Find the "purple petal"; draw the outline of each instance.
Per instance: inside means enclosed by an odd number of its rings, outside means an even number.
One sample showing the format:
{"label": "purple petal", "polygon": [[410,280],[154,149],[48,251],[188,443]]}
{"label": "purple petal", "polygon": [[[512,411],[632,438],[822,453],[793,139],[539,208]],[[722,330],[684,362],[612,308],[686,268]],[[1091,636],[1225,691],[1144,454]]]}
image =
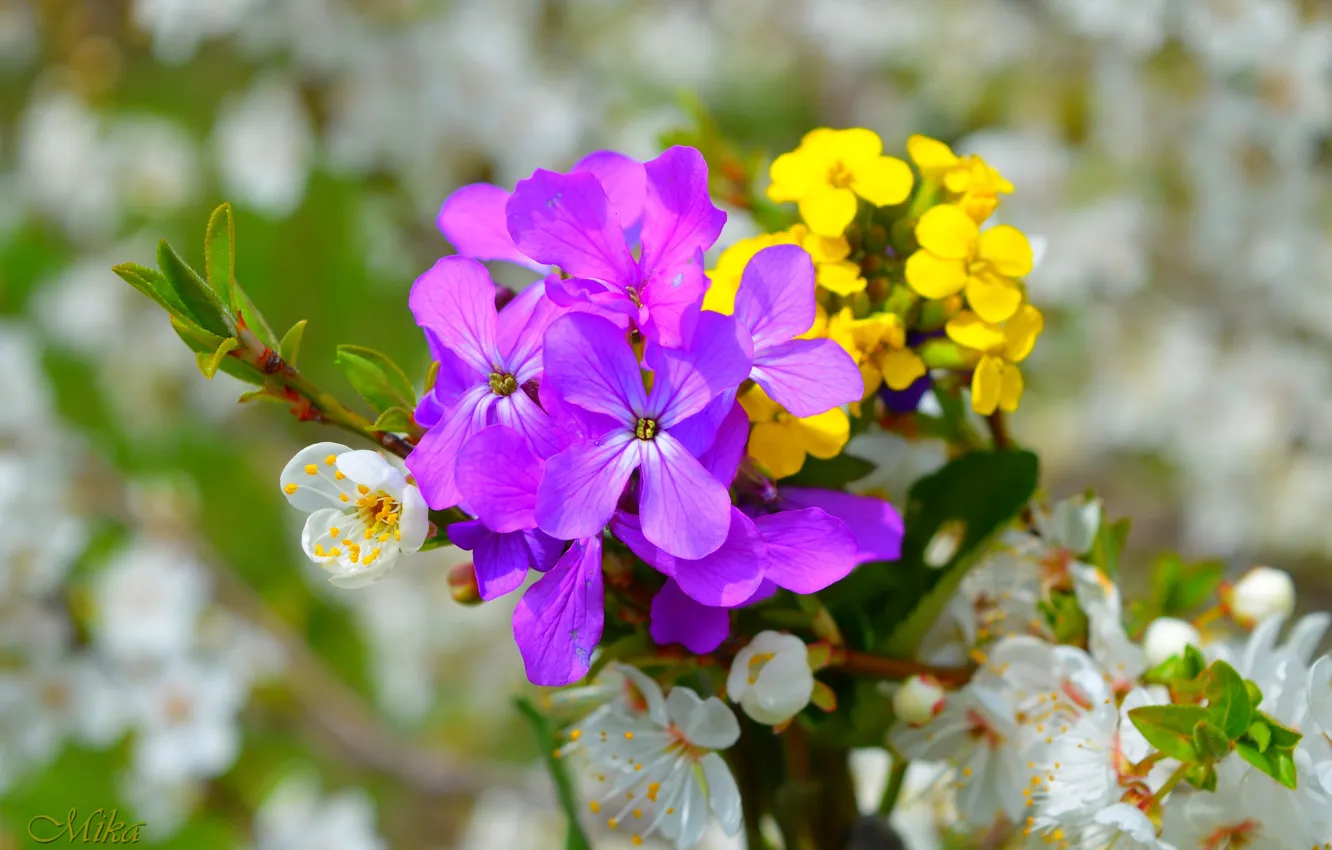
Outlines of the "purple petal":
{"label": "purple petal", "polygon": [[612,532],[641,559],[677,582],[685,593],[703,605],[730,607],[745,603],[759,589],[764,577],[765,553],[764,542],[752,520],[737,508],[731,507],[727,536],[724,543],[715,551],[697,560],[678,558],[663,550],[644,535],[641,525],[641,518],[621,511],[616,513],[611,525]]}
{"label": "purple petal", "polygon": [[779,588],[774,582],[765,578],[753,595],[742,603],[741,607],[752,605],[765,601],[775,595]]}
{"label": "purple petal", "polygon": [[788,341],[810,329],[816,317],[815,286],[815,272],[811,256],[799,245],[776,245],[757,252],[745,267],[736,297],[734,315],[753,335],[755,352],[760,352],[771,346]]}
{"label": "purple petal", "polygon": [[604,318],[587,314],[576,313],[562,317],[550,326],[546,334],[544,355],[546,378],[555,382],[564,400],[594,412],[606,414],[621,422],[632,423],[645,405],[645,395],[640,367],[629,344],[621,331]]}
{"label": "purple petal", "polygon": [[723,393],[712,400],[702,411],[672,426],[669,432],[693,455],[701,459],[710,448],[717,437],[719,428],[731,409],[735,404],[736,391],[732,390]]}
{"label": "purple petal", "polygon": [[515,611],[513,622],[514,637],[523,659],[528,678],[534,684],[542,686],[564,686],[578,680],[588,673],[592,653],[600,639],[603,627],[604,601],[601,566],[601,537],[592,537],[576,542],[550,571],[527,590]]}
{"label": "purple petal", "polygon": [[538,389],[539,404],[549,417],[554,436],[561,450],[577,442],[585,440],[596,440],[614,430],[624,428],[627,423],[603,414],[594,413],[564,400],[554,379],[547,375],[541,382]]}
{"label": "purple petal", "polygon": [[766,545],[767,557],[767,577],[779,586],[800,594],[814,593],[845,577],[856,565],[857,546],[851,531],[842,521],[817,508],[807,508],[758,517],[754,520]]}
{"label": "purple petal", "polygon": [[682,350],[649,345],[645,353],[645,361],[654,373],[653,388],[647,406],[655,414],[661,427],[668,428],[702,410],[717,394],[735,389],[751,370],[752,352],[747,334],[732,317],[708,312],[700,316],[690,347]]}
{"label": "purple petal", "polygon": [[638,442],[632,432],[621,431],[609,434],[599,442],[585,441],[574,444],[549,459],[537,494],[536,518],[542,530],[555,537],[566,540],[597,535],[611,518],[621,494],[632,472],[640,463]]}
{"label": "purple petal", "polygon": [[677,441],[667,433],[660,431],[652,441],[642,441],[641,459],[640,516],[645,536],[658,547],[680,558],[697,559],[714,552],[727,538],[731,505],[727,488],[719,482]]}
{"label": "purple petal", "polygon": [[[749,419],[743,408],[732,400],[730,409],[717,430],[715,438],[706,452],[698,456],[701,463],[715,479],[727,486],[734,480],[740,463],[744,455],[749,433]],[[670,433],[678,438],[679,426]]]}
{"label": "purple petal", "polygon": [[624,290],[601,281],[583,278],[567,278],[551,283],[547,291],[553,303],[568,309],[582,307],[584,312],[594,312],[611,320],[623,330],[627,329],[629,319],[637,316],[640,308],[636,305]]}
{"label": "purple petal", "polygon": [[502,425],[484,428],[465,443],[458,455],[455,475],[457,486],[471,511],[492,531],[500,533],[514,532],[535,527],[536,494],[545,464],[529,448],[523,434]]}
{"label": "purple petal", "polygon": [[473,552],[473,567],[480,597],[486,602],[513,591],[521,586],[531,565],[531,555],[526,545],[523,532],[497,533],[488,528],[479,520],[451,524],[448,528],[450,542],[462,549]]}
{"label": "purple petal", "polygon": [[879,389],[879,395],[888,409],[896,413],[912,413],[918,410],[923,397],[931,388],[933,382],[928,371],[903,390],[893,390],[884,383]]}
{"label": "purple petal", "polygon": [[829,339],[795,339],[767,349],[756,356],[751,376],[771,398],[797,417],[813,416],[841,405],[859,401],[864,394],[863,379],[856,364],[841,346]]}
{"label": "purple petal", "polygon": [[454,256],[440,259],[429,271],[417,278],[410,293],[409,304],[418,325],[432,332],[443,347],[451,351],[479,372],[487,375],[500,361],[496,340],[495,288],[484,266],[472,259]]}
{"label": "purple petal", "polygon": [[527,395],[526,391],[521,389],[506,397],[499,398],[494,405],[495,417],[500,424],[519,432],[539,458],[546,458],[566,447],[556,432],[556,427],[545,412]]}
{"label": "purple petal", "polygon": [[[440,364],[436,374],[435,383],[432,390],[442,409],[451,406],[458,397],[469,388],[485,381],[487,375],[477,370],[442,345],[431,331],[425,330],[425,334],[433,359]],[[418,418],[418,423],[426,427],[434,427]]]}
{"label": "purple petal", "polygon": [[682,347],[687,336],[687,329],[696,322],[708,281],[703,269],[703,256],[700,251],[695,260],[687,265],[670,270],[668,274],[654,274],[647,279],[640,294],[642,305],[648,309],[648,317],[642,329],[647,338],[669,347]]}
{"label": "purple petal", "polygon": [[730,626],[729,610],[722,608],[702,605],[685,594],[674,581],[668,580],[653,598],[650,611],[650,633],[655,643],[663,646],[678,642],[695,654],[707,654],[716,649],[728,637]]}
{"label": "purple petal", "polygon": [[539,572],[548,572],[557,562],[565,550],[565,542],[551,537],[538,529],[531,529],[521,533],[529,553],[531,568]]}
{"label": "purple petal", "polygon": [[565,311],[546,296],[547,281],[539,281],[527,287],[499,312],[497,322],[497,344],[507,366],[520,384],[539,375],[542,370],[541,355],[542,340],[548,325]]}
{"label": "purple petal", "polygon": [[425,500],[432,509],[441,510],[455,505],[462,501],[462,496],[456,485],[455,474],[457,456],[468,438],[486,426],[489,409],[495,397],[488,386],[481,385],[467,391],[445,413],[440,423],[425,434],[404,462],[414,477]]}
{"label": "purple petal", "polygon": [[624,230],[629,230],[637,224],[642,215],[646,186],[646,174],[643,163],[613,151],[597,151],[583,158],[570,171],[575,173],[584,172],[594,174],[606,194],[619,222]]}
{"label": "purple petal", "polygon": [[460,255],[480,260],[490,260],[511,262],[539,271],[545,270],[517,249],[508,231],[505,208],[511,194],[503,188],[489,184],[479,183],[462,187],[450,195],[443,204],[437,218],[438,227]]}
{"label": "purple petal", "polygon": [[674,146],[645,165],[647,184],[641,237],[643,277],[650,277],[655,274],[673,275],[676,268],[689,262],[699,250],[705,251],[714,244],[726,220],[726,214],[714,206],[709,195],[707,166],[701,154],[693,148]]}
{"label": "purple petal", "polygon": [[432,390],[423,395],[418,403],[413,415],[414,420],[422,427],[428,429],[435,428],[449,406],[441,402],[438,393]]}
{"label": "purple petal", "polygon": [[626,286],[637,280],[637,267],[605,192],[595,176],[585,173],[563,175],[539,169],[532,177],[518,183],[506,209],[508,228],[519,250],[536,261],[558,266],[571,276],[600,279]]}
{"label": "purple petal", "polygon": [[836,491],[809,488],[783,487],[780,492],[784,503],[793,507],[811,507],[820,508],[844,522],[853,534],[858,549],[856,560],[858,564],[876,561],[894,561],[900,558],[904,524],[901,516],[893,506],[883,499]]}

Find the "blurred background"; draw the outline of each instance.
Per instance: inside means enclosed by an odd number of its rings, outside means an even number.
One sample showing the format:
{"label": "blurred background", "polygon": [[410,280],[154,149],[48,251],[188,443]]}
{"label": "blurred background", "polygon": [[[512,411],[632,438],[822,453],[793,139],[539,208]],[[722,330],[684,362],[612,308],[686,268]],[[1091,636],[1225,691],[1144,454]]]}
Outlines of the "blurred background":
{"label": "blurred background", "polygon": [[[1045,486],[1054,497],[1096,487],[1111,516],[1133,515],[1132,549],[1270,562],[1297,572],[1306,606],[1327,607],[1332,540],[1331,285],[1332,8],[1317,0],[282,0],[0,0],[0,848],[30,846],[30,818],[107,808],[161,847],[339,850],[553,848],[560,816],[509,698],[525,686],[508,625],[513,599],[470,609],[449,598],[447,551],[419,555],[363,591],[334,590],[297,549],[301,516],[280,497],[277,472],[299,446],[339,436],[293,422],[279,406],[235,404],[244,387],[223,374],[206,382],[160,311],[108,271],[126,259],[150,264],[161,235],[198,265],[208,211],[225,199],[237,207],[238,276],[278,331],[308,318],[301,366],[322,386],[353,396],[331,360],[337,342],[381,348],[422,379],[427,353],[405,304],[411,280],[450,248],[433,226],[440,202],[456,186],[482,179],[509,185],[538,167],[561,169],[600,146],[650,158],[662,133],[691,124],[686,104],[697,98],[737,146],[776,155],[817,125],[872,127],[898,156],[908,134],[922,131],[984,156],[1018,187],[997,216],[1045,240],[1044,260],[1028,281],[1032,301],[1048,314],[1013,431],[1042,455]],[[938,448],[887,438],[854,446],[900,485],[938,461]],[[754,229],[734,215],[722,243]]]}

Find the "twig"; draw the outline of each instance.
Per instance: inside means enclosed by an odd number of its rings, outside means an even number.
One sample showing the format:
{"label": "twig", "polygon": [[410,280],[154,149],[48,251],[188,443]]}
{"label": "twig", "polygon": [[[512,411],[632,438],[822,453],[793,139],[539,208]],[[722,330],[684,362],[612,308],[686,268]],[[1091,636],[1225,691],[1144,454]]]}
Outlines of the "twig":
{"label": "twig", "polygon": [[884,657],[864,652],[844,648],[835,651],[829,665],[850,673],[885,679],[900,680],[915,675],[931,676],[946,686],[961,686],[971,679],[973,671],[968,668],[937,667],[910,660]]}
{"label": "twig", "polygon": [[1013,448],[1014,444],[1008,432],[1006,420],[1003,411],[996,410],[987,416],[987,422],[992,435],[994,448],[1001,451]]}

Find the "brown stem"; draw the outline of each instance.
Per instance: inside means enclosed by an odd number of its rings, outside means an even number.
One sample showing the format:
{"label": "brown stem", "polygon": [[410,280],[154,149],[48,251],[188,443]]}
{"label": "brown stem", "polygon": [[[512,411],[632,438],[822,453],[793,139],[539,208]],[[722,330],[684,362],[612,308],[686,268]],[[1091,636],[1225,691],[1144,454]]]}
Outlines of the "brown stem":
{"label": "brown stem", "polygon": [[961,686],[971,679],[973,671],[968,668],[937,667],[905,659],[890,658],[850,649],[841,649],[836,651],[829,665],[850,673],[878,678],[900,680],[915,675],[931,676],[946,686]]}
{"label": "brown stem", "polygon": [[1002,411],[996,410],[986,418],[993,438],[993,445],[996,450],[1004,450],[1013,448],[1014,444],[1008,432],[1005,416]]}

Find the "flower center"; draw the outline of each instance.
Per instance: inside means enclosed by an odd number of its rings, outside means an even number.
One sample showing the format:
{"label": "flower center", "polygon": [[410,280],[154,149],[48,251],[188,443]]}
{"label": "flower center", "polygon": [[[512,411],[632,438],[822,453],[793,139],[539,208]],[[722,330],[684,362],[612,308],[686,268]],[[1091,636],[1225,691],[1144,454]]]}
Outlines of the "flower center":
{"label": "flower center", "polygon": [[635,307],[641,307],[642,305],[641,298],[635,286],[626,287],[626,293],[630,298]]}
{"label": "flower center", "polygon": [[658,431],[658,425],[656,420],[648,418],[638,418],[635,431],[635,435],[639,440],[648,441],[654,439]]}
{"label": "flower center", "polygon": [[1246,820],[1238,824],[1220,828],[1203,838],[1200,846],[1206,850],[1220,850],[1220,848],[1227,848],[1233,850],[1249,846],[1252,840],[1257,824],[1251,820]]}
{"label": "flower center", "polygon": [[759,653],[752,657],[748,663],[748,683],[752,685],[756,684],[757,679],[764,666],[774,657],[774,653]]}
{"label": "flower center", "polygon": [[503,373],[496,371],[489,374],[489,386],[496,395],[503,396],[508,396],[517,391],[518,385],[514,376],[509,373]]}
{"label": "flower center", "polygon": [[363,537],[364,544],[374,547],[362,557],[362,542],[348,538],[343,544],[348,546],[352,563],[363,562],[366,567],[378,559],[381,549],[375,544],[401,540],[400,520],[401,508],[397,500],[382,490],[372,492],[364,485],[357,485],[361,496],[356,503],[356,516],[366,525]]}
{"label": "flower center", "polygon": [[967,719],[969,724],[968,733],[971,737],[984,742],[985,745],[992,749],[998,748],[1004,743],[1004,739],[983,716],[974,710],[967,713]]}
{"label": "flower center", "polygon": [[854,178],[854,173],[840,160],[836,160],[829,170],[828,179],[830,184],[837,188],[846,188],[850,186]]}

